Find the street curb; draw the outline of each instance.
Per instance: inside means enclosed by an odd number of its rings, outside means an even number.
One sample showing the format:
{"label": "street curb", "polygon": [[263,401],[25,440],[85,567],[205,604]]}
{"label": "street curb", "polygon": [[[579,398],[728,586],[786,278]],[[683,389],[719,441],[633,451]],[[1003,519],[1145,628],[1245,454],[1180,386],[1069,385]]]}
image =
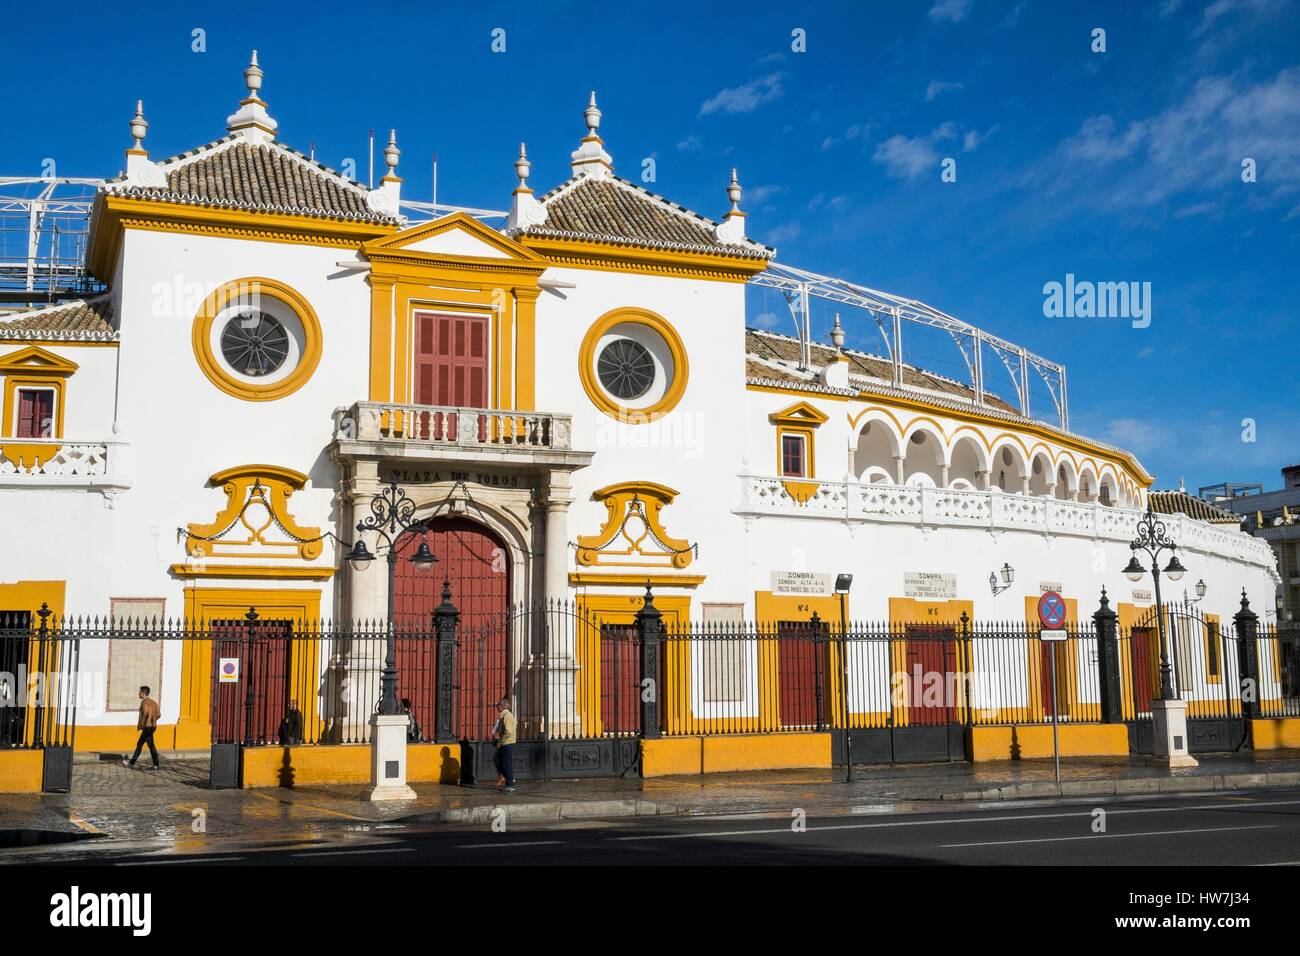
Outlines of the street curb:
{"label": "street curb", "polygon": [[678,815],[690,812],[691,808],[678,805],[638,799],[578,801],[556,801],[537,803],[502,803],[421,813],[401,818],[402,823],[433,824],[490,824],[497,820],[508,822],[535,822],[577,820],[594,820],[641,816]]}
{"label": "street curb", "polygon": [[1163,778],[1147,778],[1074,781],[1064,781],[1058,786],[1055,782],[1039,781],[981,790],[962,791],[941,795],[940,800],[951,801],[979,800],[987,801],[1066,796],[1111,796],[1187,792],[1201,792],[1300,787],[1300,772],[1212,774]]}

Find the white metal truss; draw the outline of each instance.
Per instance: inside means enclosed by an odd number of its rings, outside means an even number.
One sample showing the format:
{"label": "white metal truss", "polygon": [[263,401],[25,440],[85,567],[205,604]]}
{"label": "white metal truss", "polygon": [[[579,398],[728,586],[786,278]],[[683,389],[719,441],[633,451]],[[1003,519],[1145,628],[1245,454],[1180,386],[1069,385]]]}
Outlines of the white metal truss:
{"label": "white metal truss", "polygon": [[964,360],[977,403],[986,404],[984,365],[986,353],[991,351],[1004,366],[1017,392],[1021,415],[1030,416],[1030,369],[1043,380],[1052,399],[1061,428],[1068,430],[1068,408],[1065,367],[917,300],[901,297],[837,278],[828,277],[773,261],[767,269],[750,279],[751,284],[777,289],[784,295],[798,330],[801,368],[811,365],[811,298],[817,298],[863,309],[873,317],[892,365],[893,385],[903,387],[903,323],[912,322],[947,332]]}
{"label": "white metal truss", "polygon": [[[65,285],[79,289],[85,281],[84,262],[80,249],[74,252],[61,248],[57,226],[47,235],[47,218],[65,217],[87,221],[94,202],[94,195],[86,195],[86,188],[95,189],[104,184],[103,179],[71,177],[0,177],[0,217],[15,223],[8,231],[24,230],[26,234],[23,255],[0,257],[0,285],[27,293],[35,293],[39,286],[47,287],[46,291],[55,291]],[[32,186],[39,186],[34,195],[27,196],[7,194],[10,189],[24,190]],[[82,187],[76,195],[66,197],[55,195],[63,187]],[[20,226],[16,220],[24,220]]]}
{"label": "white metal truss", "polygon": [[472,217],[479,219],[504,218],[508,217],[509,212],[480,209],[436,203],[404,199],[399,202],[400,207],[424,214],[433,219],[446,215],[462,212]]}

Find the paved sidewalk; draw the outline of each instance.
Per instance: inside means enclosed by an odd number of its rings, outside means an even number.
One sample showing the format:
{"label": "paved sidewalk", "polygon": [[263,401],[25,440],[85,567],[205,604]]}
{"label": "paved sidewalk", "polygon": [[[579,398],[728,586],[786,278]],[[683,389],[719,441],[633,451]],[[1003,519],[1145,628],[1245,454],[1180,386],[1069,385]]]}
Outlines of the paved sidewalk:
{"label": "paved sidewalk", "polygon": [[45,835],[94,835],[114,841],[184,852],[237,842],[244,846],[321,842],[346,833],[379,831],[397,825],[486,824],[501,816],[513,823],[616,819],[635,816],[690,815],[790,814],[797,807],[814,816],[933,810],[939,800],[949,807],[996,800],[1300,786],[1300,751],[1205,756],[1197,768],[1170,772],[1146,766],[1139,757],[1068,761],[1062,768],[1063,786],[1058,793],[1051,761],[855,767],[853,783],[845,783],[845,769],[759,772],[672,777],[520,782],[516,793],[502,794],[491,788],[416,784],[417,800],[393,804],[371,804],[361,800],[361,785],[232,791],[207,790],[207,756],[196,754],[170,760],[157,772],[81,757],[75,767],[73,794],[0,795],[0,849],[42,831]]}

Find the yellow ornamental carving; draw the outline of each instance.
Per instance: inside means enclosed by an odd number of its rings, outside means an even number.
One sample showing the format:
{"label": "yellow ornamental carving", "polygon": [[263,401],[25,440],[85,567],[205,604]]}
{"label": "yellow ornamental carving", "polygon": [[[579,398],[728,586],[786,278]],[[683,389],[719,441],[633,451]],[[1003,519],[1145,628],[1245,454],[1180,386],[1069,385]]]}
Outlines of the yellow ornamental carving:
{"label": "yellow ornamental carving", "polygon": [[228,469],[211,475],[210,483],[221,486],[227,497],[226,507],[209,523],[191,523],[187,525],[186,553],[193,557],[255,557],[316,559],[323,551],[320,528],[300,526],[289,511],[288,502],[291,495],[305,485],[308,476],[293,470],[277,466],[253,464]]}
{"label": "yellow ornamental carving", "polygon": [[624,482],[600,489],[593,493],[593,499],[604,503],[608,515],[598,534],[578,536],[577,564],[581,566],[656,567],[687,568],[695,558],[697,547],[687,540],[671,536],[662,525],[662,511],[679,493],[663,485],[647,482]]}

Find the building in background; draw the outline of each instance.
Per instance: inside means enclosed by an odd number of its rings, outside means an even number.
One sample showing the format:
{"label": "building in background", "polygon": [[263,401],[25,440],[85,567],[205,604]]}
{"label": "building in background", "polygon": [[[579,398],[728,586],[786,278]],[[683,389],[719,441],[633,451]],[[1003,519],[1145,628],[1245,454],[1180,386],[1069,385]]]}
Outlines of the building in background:
{"label": "building in background", "polygon": [[1200,488],[1200,494],[1209,501],[1240,516],[1243,529],[1269,543],[1276,556],[1280,578],[1275,612],[1282,621],[1300,621],[1300,464],[1282,468],[1282,488],[1265,492],[1262,485],[1245,485],[1225,482],[1218,485]]}

